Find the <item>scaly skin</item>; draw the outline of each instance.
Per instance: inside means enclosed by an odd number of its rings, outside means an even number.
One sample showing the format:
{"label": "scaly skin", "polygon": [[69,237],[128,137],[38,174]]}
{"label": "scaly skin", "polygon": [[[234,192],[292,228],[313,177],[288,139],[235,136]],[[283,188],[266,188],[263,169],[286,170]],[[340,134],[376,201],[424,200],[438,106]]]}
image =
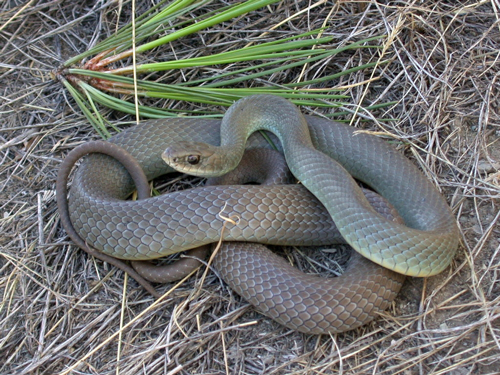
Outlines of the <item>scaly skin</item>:
{"label": "scaly skin", "polygon": [[[223,221],[218,215],[225,205],[224,216],[239,215],[238,225],[228,225],[222,238],[228,241],[244,241],[291,245],[321,245],[336,242],[331,217],[320,209],[321,204],[301,186],[271,187],[265,186],[211,187],[174,193],[137,202],[123,201],[133,189],[132,180],[123,167],[113,159],[102,155],[91,155],[81,164],[72,186],[69,204],[72,222],[78,234],[99,251],[121,259],[152,259],[220,240]],[[333,205],[348,213],[347,218],[339,217],[340,232],[352,229],[345,237],[361,253],[374,253],[374,260],[406,273],[424,276],[436,273],[448,265],[457,247],[458,239],[456,223],[446,203],[439,193],[408,160],[381,140],[364,134],[356,134],[350,127],[314,117],[306,117],[313,146],[344,165],[338,168],[330,159],[318,167],[314,161],[326,159],[302,144],[298,146],[281,134],[286,156],[295,166],[292,170],[305,186],[320,187],[315,193],[326,203],[328,211],[334,217],[342,216]],[[267,255],[261,258],[257,249],[249,259],[238,252],[227,252],[231,256],[220,262],[224,269],[237,269],[224,277],[238,281],[249,279],[251,285],[244,283],[239,293],[255,295],[258,301],[260,292],[269,295],[272,306],[259,306],[261,310],[290,327],[309,333],[338,332],[351,329],[367,322],[388,306],[400,288],[403,277],[359,257],[365,266],[350,267],[362,271],[349,282],[341,277],[333,290],[316,283],[303,294],[279,289],[290,285],[303,286],[305,281],[284,281],[296,277],[277,263],[278,270],[274,274],[262,260],[274,263]],[[219,145],[220,123],[215,120],[181,118],[149,121],[119,134],[109,140],[128,150],[145,171],[149,179],[171,171],[161,160],[161,153],[167,146],[184,141],[206,142]],[[402,216],[407,226],[391,222],[374,213],[345,172],[371,186],[392,203]],[[276,106],[273,97],[258,101],[255,97],[246,99],[252,107],[246,118],[255,113],[260,116]],[[279,101],[280,112],[270,116],[281,122],[295,121],[297,111]],[[283,303],[306,309],[307,314],[291,312],[297,316],[282,315]],[[346,179],[339,182],[329,180],[332,166],[334,175]],[[301,159],[291,155],[294,151],[306,152]],[[324,299],[333,294],[338,301]],[[229,117],[241,103],[229,110]],[[235,268],[233,261],[240,261],[242,265]],[[315,298],[311,298],[315,288],[319,288]],[[413,264],[418,258],[423,260],[417,265]],[[301,129],[301,138],[308,132]]]}

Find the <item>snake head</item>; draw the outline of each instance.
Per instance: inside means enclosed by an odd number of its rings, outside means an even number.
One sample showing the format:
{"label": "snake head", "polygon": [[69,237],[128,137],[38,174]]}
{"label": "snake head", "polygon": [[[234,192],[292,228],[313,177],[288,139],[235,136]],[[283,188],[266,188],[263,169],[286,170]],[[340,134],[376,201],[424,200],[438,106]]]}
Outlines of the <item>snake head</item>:
{"label": "snake head", "polygon": [[180,172],[202,177],[212,177],[220,175],[217,166],[218,166],[216,153],[217,147],[201,142],[190,142],[180,141],[174,145],[170,146],[163,152],[162,157],[167,164],[176,170]]}

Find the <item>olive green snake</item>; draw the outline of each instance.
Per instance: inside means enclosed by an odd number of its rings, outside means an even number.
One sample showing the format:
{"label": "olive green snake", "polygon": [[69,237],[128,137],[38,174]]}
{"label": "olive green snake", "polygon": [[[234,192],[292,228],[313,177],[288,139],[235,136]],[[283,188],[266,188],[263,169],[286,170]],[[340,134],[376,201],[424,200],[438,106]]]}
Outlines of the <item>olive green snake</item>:
{"label": "olive green snake", "polygon": [[[90,155],[80,166],[73,182],[68,206],[72,225],[87,244],[112,257],[133,260],[152,259],[218,241],[221,237],[226,241],[240,241],[284,245],[324,245],[333,242],[332,219],[345,240],[358,252],[383,268],[359,257],[360,264],[350,268],[351,275],[342,275],[337,283],[314,281],[307,285],[278,261],[261,253],[235,251],[224,253],[216,263],[217,269],[240,288],[239,293],[253,299],[260,310],[292,328],[308,333],[339,332],[364,324],[390,305],[403,279],[390,270],[410,276],[429,276],[439,273],[449,265],[458,245],[458,229],[450,208],[437,190],[408,159],[379,138],[357,132],[354,128],[317,117],[303,116],[293,104],[278,97],[263,95],[248,97],[236,102],[227,112],[222,121],[197,118],[153,120],[119,133],[109,140],[130,152],[149,180],[172,170],[162,160],[161,155],[178,169],[194,174],[215,175],[211,167],[230,169],[238,163],[249,135],[257,130],[266,130],[276,134],[282,144],[286,160],[293,174],[304,185],[268,186],[212,186],[177,192],[140,201],[123,201],[135,189],[131,177],[120,163],[105,155]],[[394,206],[404,221],[404,225],[385,218],[373,210],[352,177],[370,186]],[[240,220],[222,230],[224,221],[219,215],[223,211],[225,216],[237,215]],[[222,146],[229,156],[229,167],[218,155],[218,148],[208,147],[204,143]],[[65,181],[57,179],[58,202],[66,199]],[[303,198],[304,186],[316,197]]]}

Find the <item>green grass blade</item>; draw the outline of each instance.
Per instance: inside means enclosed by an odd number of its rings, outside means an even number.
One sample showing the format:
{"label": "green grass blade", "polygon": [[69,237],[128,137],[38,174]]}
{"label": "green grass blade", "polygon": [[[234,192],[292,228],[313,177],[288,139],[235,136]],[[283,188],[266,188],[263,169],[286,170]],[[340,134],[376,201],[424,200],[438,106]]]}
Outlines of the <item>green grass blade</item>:
{"label": "green grass blade", "polygon": [[249,0],[241,4],[234,6],[220,13],[177,31],[170,33],[170,34],[156,40],[137,47],[136,52],[141,53],[177,39],[181,37],[186,36],[204,29],[247,13],[271,4],[276,2],[279,0]]}

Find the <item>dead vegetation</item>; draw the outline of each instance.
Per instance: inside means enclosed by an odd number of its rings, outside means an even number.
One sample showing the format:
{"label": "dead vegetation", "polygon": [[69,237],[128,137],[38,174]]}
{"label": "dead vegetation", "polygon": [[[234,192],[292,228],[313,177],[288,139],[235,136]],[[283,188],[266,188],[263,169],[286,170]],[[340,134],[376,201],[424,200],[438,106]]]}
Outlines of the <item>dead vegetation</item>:
{"label": "dead vegetation", "polygon": [[[496,0],[423,2],[415,0],[384,2],[322,2],[304,13],[296,14],[311,4],[303,1],[285,1],[170,47],[182,55],[210,53],[211,49],[222,50],[229,41],[254,38],[291,15],[297,15],[282,26],[283,34],[301,32],[321,26],[327,19],[325,32],[336,37],[337,45],[354,38],[388,34],[381,51],[361,50],[309,67],[304,73],[309,78],[382,58],[393,61],[370,72],[358,72],[331,84],[344,87],[355,109],[355,103],[398,102],[387,109],[372,112],[376,118],[392,118],[396,121],[367,122],[356,116],[353,126],[390,133],[401,142],[401,148],[441,189],[455,212],[462,234],[462,245],[452,266],[443,274],[427,279],[408,279],[392,309],[370,325],[341,335],[316,337],[289,331],[259,314],[227,289],[213,272],[201,283],[201,272],[176,285],[161,285],[162,299],[155,301],[121,272],[87,256],[69,242],[59,223],[54,197],[55,176],[59,163],[70,148],[97,136],[58,82],[51,81],[50,71],[115,30],[116,26],[129,22],[130,5],[80,0],[31,1],[24,3],[14,0],[0,4],[0,117],[0,373],[5,374],[395,374],[500,374],[500,229],[498,225],[500,186],[500,5]],[[160,79],[174,83],[214,71],[166,72]],[[296,80],[301,70],[268,79],[275,84]],[[125,119],[104,109],[103,113],[112,121]],[[182,103],[155,103],[182,108]],[[222,3],[215,1],[206,9],[214,9]]]}

